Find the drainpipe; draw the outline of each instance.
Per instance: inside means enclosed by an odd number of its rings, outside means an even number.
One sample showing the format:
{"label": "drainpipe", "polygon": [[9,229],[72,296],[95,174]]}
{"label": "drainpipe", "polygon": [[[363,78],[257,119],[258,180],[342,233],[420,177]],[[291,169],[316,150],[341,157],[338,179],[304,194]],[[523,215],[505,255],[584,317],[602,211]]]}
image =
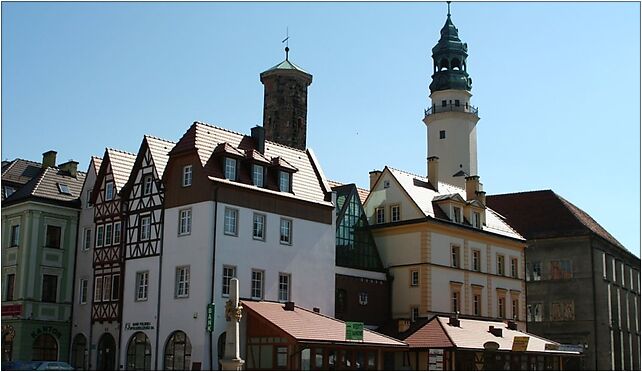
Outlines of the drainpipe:
{"label": "drainpipe", "polygon": [[160,243],[159,268],[158,273],[159,281],[157,295],[156,337],[154,355],[155,356],[154,363],[154,370],[159,370],[158,366],[159,354],[158,355],[159,348],[160,330],[161,300],[162,276],[163,247],[164,245],[164,227],[165,205],[164,203],[165,199],[164,191],[163,194],[163,198],[161,210],[161,236]]}
{"label": "drainpipe", "polygon": [[589,236],[589,247],[591,259],[591,278],[593,294],[592,303],[593,301],[593,316],[594,332],[593,341],[594,339],[593,348],[596,351],[593,351],[594,355],[594,368],[597,369],[598,367],[597,356],[598,358],[597,349],[597,339],[598,335],[597,322],[597,316],[596,293],[595,278],[594,255],[594,250],[592,244],[593,239]]}
{"label": "drainpipe", "polygon": [[[219,185],[214,185],[214,221],[213,232],[212,255],[212,263],[211,286],[211,292],[210,303],[214,303],[215,293],[215,279],[216,257],[216,248],[217,228],[218,194]],[[213,359],[214,350],[213,352],[214,340],[214,327],[210,333],[209,358],[209,370],[214,370],[213,365]],[[213,314],[214,320],[215,318],[215,314]]]}
{"label": "drainpipe", "polygon": [[[69,343],[72,347],[69,348],[68,353],[68,361],[72,362],[72,357],[73,341],[72,337],[73,335],[74,321],[73,317],[74,313],[75,296],[76,270],[77,257],[79,232],[80,224],[80,211],[77,211],[77,216],[76,241],[74,252],[74,263],[72,268],[72,281],[71,290],[72,294],[71,299],[70,325],[69,336]],[[82,200],[81,202],[81,210],[82,208]]]}

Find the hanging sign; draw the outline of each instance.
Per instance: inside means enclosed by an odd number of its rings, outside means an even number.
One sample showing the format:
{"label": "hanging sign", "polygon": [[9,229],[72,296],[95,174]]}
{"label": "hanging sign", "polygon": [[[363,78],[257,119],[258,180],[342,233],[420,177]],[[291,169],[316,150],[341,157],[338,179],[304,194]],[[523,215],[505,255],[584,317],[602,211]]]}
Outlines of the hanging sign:
{"label": "hanging sign", "polygon": [[346,322],[346,340],[355,340],[362,341],[363,339],[363,323],[361,322]]}
{"label": "hanging sign", "polygon": [[529,340],[529,337],[519,336],[515,336],[513,340],[512,349],[510,350],[517,352],[525,352],[527,349],[528,344]]}
{"label": "hanging sign", "polygon": [[208,304],[207,307],[207,317],[206,326],[207,332],[211,333],[213,331],[214,323],[214,315],[215,305],[213,304]]}

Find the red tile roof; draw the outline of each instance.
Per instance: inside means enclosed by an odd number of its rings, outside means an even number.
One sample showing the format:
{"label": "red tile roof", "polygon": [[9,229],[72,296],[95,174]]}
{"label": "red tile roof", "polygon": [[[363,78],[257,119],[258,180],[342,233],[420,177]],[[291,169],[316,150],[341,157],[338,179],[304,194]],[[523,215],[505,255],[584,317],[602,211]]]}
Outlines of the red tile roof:
{"label": "red tile roof", "polygon": [[433,348],[449,348],[455,346],[446,333],[441,324],[437,321],[430,321],[424,326],[409,336],[404,341],[412,348],[424,348],[428,347]]}
{"label": "red tile roof", "polygon": [[556,237],[566,237],[593,233],[601,237],[619,248],[626,249],[622,244],[594,220],[590,215],[550,190],[538,190],[540,191],[523,192],[510,194],[492,195],[486,197],[487,205],[502,215],[511,226],[528,239],[536,239]]}
{"label": "red tile roof", "polygon": [[243,301],[243,305],[246,310],[249,310],[268,321],[298,341],[308,341],[327,342],[363,345],[363,344],[384,346],[389,347],[404,347],[406,344],[390,337],[365,329],[363,333],[363,341],[358,341],[346,340],[345,335],[345,322],[295,306],[293,311],[284,310],[284,303],[279,303],[262,301],[258,302],[252,301]]}

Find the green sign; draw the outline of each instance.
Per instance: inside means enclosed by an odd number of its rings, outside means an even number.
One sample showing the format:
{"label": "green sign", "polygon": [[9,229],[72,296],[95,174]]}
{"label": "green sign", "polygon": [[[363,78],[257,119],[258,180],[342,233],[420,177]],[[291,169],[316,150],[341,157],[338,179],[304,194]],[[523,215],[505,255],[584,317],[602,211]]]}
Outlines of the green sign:
{"label": "green sign", "polygon": [[346,340],[355,340],[362,341],[363,339],[363,323],[361,322],[346,322]]}
{"label": "green sign", "polygon": [[208,304],[207,307],[207,332],[212,332],[214,327],[214,313],[215,305],[213,304]]}

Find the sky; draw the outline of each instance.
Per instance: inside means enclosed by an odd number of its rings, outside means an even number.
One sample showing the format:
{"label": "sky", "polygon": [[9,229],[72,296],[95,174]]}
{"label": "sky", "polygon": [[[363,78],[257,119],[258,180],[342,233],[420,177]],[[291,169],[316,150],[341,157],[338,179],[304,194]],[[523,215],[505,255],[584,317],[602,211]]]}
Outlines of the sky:
{"label": "sky", "polygon": [[[106,146],[136,153],[145,134],[177,141],[196,120],[248,134],[251,127],[262,124],[263,90],[259,74],[284,60],[283,39],[289,34],[290,60],[315,76],[308,92],[308,147],[314,151],[329,179],[368,188],[368,172],[388,166],[426,176],[426,128],[422,120],[429,103],[429,86],[432,69],[431,52],[446,18],[446,2],[362,3],[28,3],[2,2],[2,64],[2,160],[20,158],[41,161],[43,151],[57,150],[59,163],[72,159],[80,162],[79,169],[86,170],[91,155],[102,156]],[[479,108],[478,139],[478,173],[488,195],[545,189],[550,189],[587,212],[639,258],[640,247],[640,2],[543,3],[455,2],[451,6],[452,19],[468,49],[468,71],[473,80],[471,103]]]}

